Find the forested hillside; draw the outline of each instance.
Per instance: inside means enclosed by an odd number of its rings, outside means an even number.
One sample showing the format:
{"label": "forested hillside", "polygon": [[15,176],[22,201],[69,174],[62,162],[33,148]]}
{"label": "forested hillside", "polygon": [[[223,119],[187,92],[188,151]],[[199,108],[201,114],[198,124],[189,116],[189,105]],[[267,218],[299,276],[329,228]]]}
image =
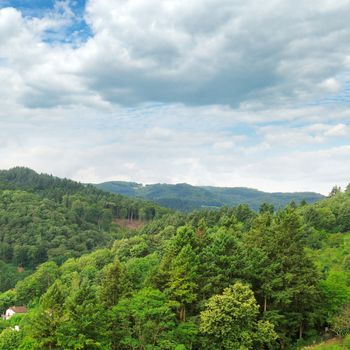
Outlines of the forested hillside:
{"label": "forested hillside", "polygon": [[8,171],[0,171],[0,292],[13,287],[17,279],[23,278],[39,264],[49,260],[60,264],[71,257],[78,257],[99,247],[110,246],[117,237],[124,234],[124,230],[115,224],[118,219],[135,220],[146,222],[167,212],[167,210],[149,202],[106,193],[91,186],[86,186],[76,182],[47,175],[40,175],[29,169],[23,168],[16,168]]}
{"label": "forested hillside", "polygon": [[193,186],[186,184],[179,184],[173,185],[165,184],[143,185],[133,182],[113,181],[94,185],[98,188],[113,193],[142,198],[153,201],[167,208],[188,212],[193,210],[207,208],[216,208],[224,206],[235,206],[241,204],[247,204],[253,209],[258,210],[263,203],[269,203],[273,205],[277,208],[283,208],[292,201],[298,203],[304,201],[308,203],[313,203],[323,198],[323,196],[317,193],[309,192],[283,193],[267,193],[253,189],[237,187],[233,188],[202,186]]}
{"label": "forested hillside", "polygon": [[[111,223],[114,216],[122,210],[112,210],[116,204],[123,208],[118,200],[128,200],[77,184],[80,189],[71,192],[51,186],[34,186],[18,179],[18,187],[1,191],[1,242],[12,255],[2,258],[14,268],[24,265],[20,247],[25,247],[28,265],[36,271],[17,283],[14,288],[0,294],[0,311],[4,312],[10,305],[26,306],[29,310],[28,314],[15,316],[0,324],[0,350],[23,349],[87,349],[120,350],[171,349],[176,350],[289,349],[327,337],[350,333],[350,190],[342,192],[335,187],[329,198],[312,205],[297,205],[293,202],[284,209],[275,212],[270,204],[262,205],[259,212],[252,211],[247,205],[188,213],[166,213],[159,207],[154,207],[155,213],[145,226],[136,230],[123,230]],[[142,202],[134,202],[146,211],[151,204]],[[19,325],[20,331],[14,330],[14,325]],[[21,174],[25,169],[15,169]],[[90,250],[96,251],[79,256]]]}

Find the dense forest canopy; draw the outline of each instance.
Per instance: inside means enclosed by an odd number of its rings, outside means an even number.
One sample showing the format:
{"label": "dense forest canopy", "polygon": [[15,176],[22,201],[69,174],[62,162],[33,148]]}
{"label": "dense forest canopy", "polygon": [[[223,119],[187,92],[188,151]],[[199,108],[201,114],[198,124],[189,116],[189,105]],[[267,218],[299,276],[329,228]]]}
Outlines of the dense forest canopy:
{"label": "dense forest canopy", "polygon": [[31,169],[23,168],[15,168],[8,171],[0,171],[0,261],[1,267],[0,292],[13,287],[17,279],[24,277],[39,264],[49,260],[59,264],[71,257],[78,257],[99,247],[110,246],[116,238],[125,234],[125,230],[116,224],[121,220],[146,222],[167,213],[168,211],[150,202],[128,198],[124,196],[110,194],[76,182],[43,174],[39,175]]}
{"label": "dense forest canopy", "polygon": [[[1,279],[0,310],[2,314],[11,305],[26,306],[29,312],[0,323],[0,350],[79,349],[127,350],[166,349],[180,350],[269,349],[290,349],[336,334],[342,336],[350,332],[350,190],[333,189],[329,197],[314,204],[292,202],[284,209],[275,210],[272,204],[264,203],[257,212],[245,204],[213,210],[204,210],[187,213],[171,212],[151,203],[105,193],[92,187],[35,173],[28,169],[18,168],[0,174],[0,207]],[[118,226],[118,219],[143,220],[143,225],[138,229]]]}
{"label": "dense forest canopy", "polygon": [[247,204],[253,209],[258,210],[263,203],[269,203],[273,205],[277,208],[282,208],[292,201],[298,203],[304,201],[308,203],[313,203],[322,199],[324,197],[318,193],[308,192],[284,193],[268,193],[249,188],[237,187],[228,188],[223,187],[201,186],[192,186],[188,184],[175,184],[177,185],[163,184],[144,185],[132,182],[112,181],[95,185],[96,187],[109,192],[119,194],[150,200],[170,209],[188,212],[199,209],[208,208],[218,208],[224,206],[235,206],[241,204]]}

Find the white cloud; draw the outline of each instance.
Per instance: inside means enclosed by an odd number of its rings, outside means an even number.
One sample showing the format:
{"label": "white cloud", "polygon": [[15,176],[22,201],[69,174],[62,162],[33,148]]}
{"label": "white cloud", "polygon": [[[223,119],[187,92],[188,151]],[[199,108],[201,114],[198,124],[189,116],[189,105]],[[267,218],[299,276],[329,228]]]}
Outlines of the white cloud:
{"label": "white cloud", "polygon": [[158,1],[125,0],[91,0],[87,3],[86,18],[93,31],[93,36],[86,42],[75,48],[67,44],[50,45],[42,41],[47,29],[59,31],[74,20],[74,15],[67,1],[56,2],[56,8],[41,18],[23,18],[18,10],[11,8],[0,9],[0,39],[2,56],[8,66],[20,74],[23,81],[22,103],[29,106],[50,106],[83,102],[91,98],[119,104],[136,104],[150,101],[173,102],[202,105],[227,104],[235,106],[250,103],[269,105],[294,104],[340,91],[341,87],[338,77],[346,73],[350,30],[347,24],[350,7],[349,2],[336,2],[330,5],[328,1],[302,3],[296,8],[291,1],[274,1],[264,4],[255,0],[233,2],[225,0]]}
{"label": "white cloud", "polygon": [[336,93],[340,91],[341,89],[341,85],[339,81],[334,78],[330,78],[325,80],[320,84],[320,87],[324,89],[327,92],[332,93]]}
{"label": "white cloud", "polygon": [[[329,106],[316,102],[341,94],[346,87],[350,58],[348,16],[350,5],[348,1],[309,1],[297,6],[291,1],[272,1],[264,3],[254,0],[243,1],[215,0],[168,1],[152,0],[89,0],[85,16],[94,34],[85,42],[66,43],[61,37],[67,34],[65,30],[75,19],[68,1],[57,2],[56,8],[39,18],[23,16],[20,11],[13,8],[0,8],[0,94],[0,169],[22,164],[54,174],[92,182],[117,179],[151,182],[187,182],[198,184],[259,187],[266,190],[317,190],[326,193],[335,183],[345,185],[349,171],[348,150],[350,130],[348,106],[336,100]],[[48,40],[47,30],[58,32]]]}
{"label": "white cloud", "polygon": [[[37,170],[88,182],[99,182],[107,180],[128,180],[146,183],[163,182],[186,182],[203,185],[246,186],[272,191],[315,190],[327,193],[334,184],[346,185],[350,164],[347,160],[348,136],[342,131],[350,127],[343,123],[334,124],[316,123],[300,127],[288,126],[288,121],[283,127],[269,126],[238,118],[228,116],[228,110],[224,108],[227,114],[222,117],[220,108],[205,109],[180,106],[164,107],[147,107],[130,111],[126,109],[114,107],[110,110],[79,106],[50,108],[50,118],[47,118],[48,109],[23,110],[13,118],[0,117],[0,169],[18,165],[27,165]],[[339,140],[340,136],[344,143],[336,146],[330,144],[329,140]],[[292,121],[298,123],[303,119],[300,113],[290,113],[298,117]],[[321,143],[313,140],[317,137],[323,138]],[[342,112],[336,119],[342,120]],[[268,115],[268,111],[263,111],[262,115]]]}
{"label": "white cloud", "polygon": [[350,127],[344,124],[337,124],[326,131],[325,134],[327,136],[349,136],[350,134]]}

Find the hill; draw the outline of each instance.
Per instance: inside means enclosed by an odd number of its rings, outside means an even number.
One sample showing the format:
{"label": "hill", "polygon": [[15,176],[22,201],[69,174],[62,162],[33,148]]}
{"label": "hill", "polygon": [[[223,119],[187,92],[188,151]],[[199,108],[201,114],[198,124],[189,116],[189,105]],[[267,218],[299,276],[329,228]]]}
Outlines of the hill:
{"label": "hill", "polygon": [[126,229],[121,225],[125,221],[135,224],[145,223],[168,212],[168,210],[147,201],[104,192],[92,186],[87,186],[71,180],[60,178],[45,174],[39,174],[29,168],[17,168],[0,171],[0,291],[13,287],[16,281],[23,278],[38,265],[49,260],[61,264],[69,258],[80,256],[97,248],[109,246],[117,237],[125,234]]}
{"label": "hill", "polygon": [[[217,210],[203,210],[191,213],[172,213],[159,217],[140,228],[116,238],[112,246],[69,259],[60,264],[53,260],[39,265],[34,273],[18,282],[15,288],[0,294],[0,313],[12,305],[25,305],[31,310],[28,314],[0,323],[0,350],[17,349],[36,349],[54,348],[60,350],[75,348],[90,349],[170,349],[175,350],[222,349],[226,350],[244,348],[248,350],[269,348],[290,350],[325,339],[325,328],[335,330],[342,336],[348,332],[341,322],[350,310],[349,227],[350,190],[334,192],[331,197],[311,205],[289,206],[275,213],[267,206],[258,214],[245,205]],[[15,324],[20,326],[19,332],[12,331]],[[20,207],[13,207],[13,213],[20,211]]]}
{"label": "hill", "polygon": [[153,201],[162,206],[175,210],[186,211],[188,212],[196,209],[228,206],[232,207],[241,204],[248,204],[252,209],[257,210],[264,203],[268,203],[273,205],[277,208],[284,207],[292,201],[298,203],[302,201],[309,203],[313,203],[323,198],[321,194],[310,192],[282,193],[270,193],[264,192],[254,189],[239,187],[235,187],[231,188],[227,187],[195,186],[187,184],[178,184],[174,185],[166,184],[158,184],[144,185],[134,182],[112,181],[94,185],[98,188],[112,193],[116,193],[132,197],[142,198]]}
{"label": "hill", "polygon": [[[28,307],[29,312],[0,322],[0,350],[19,349],[102,349],[140,350],[145,349],[192,350],[207,349],[280,349],[291,350],[337,334],[344,336],[349,332],[350,294],[350,185],[344,192],[335,187],[328,198],[309,205],[292,203],[285,208],[274,212],[269,204],[262,207],[258,213],[245,204],[213,210],[201,210],[188,213],[172,212],[147,201],[104,192],[92,186],[37,173],[23,167],[0,173],[0,314],[12,305]],[[143,225],[130,229],[117,226],[118,221],[144,220]]]}

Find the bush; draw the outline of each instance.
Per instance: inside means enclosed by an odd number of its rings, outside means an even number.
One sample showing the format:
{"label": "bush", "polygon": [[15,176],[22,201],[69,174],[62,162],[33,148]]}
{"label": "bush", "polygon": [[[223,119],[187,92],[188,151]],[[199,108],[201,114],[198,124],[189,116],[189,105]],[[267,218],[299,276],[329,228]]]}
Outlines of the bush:
{"label": "bush", "polygon": [[344,339],[343,344],[346,349],[350,349],[350,334],[348,334]]}

